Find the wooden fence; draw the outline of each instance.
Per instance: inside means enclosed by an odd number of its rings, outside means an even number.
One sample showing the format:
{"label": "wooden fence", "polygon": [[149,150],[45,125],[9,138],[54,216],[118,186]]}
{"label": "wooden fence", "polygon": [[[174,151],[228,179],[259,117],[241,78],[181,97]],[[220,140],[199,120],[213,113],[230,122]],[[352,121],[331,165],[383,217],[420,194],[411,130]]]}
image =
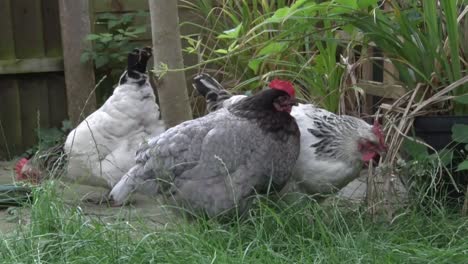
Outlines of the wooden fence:
{"label": "wooden fence", "polygon": [[[0,31],[2,35],[0,42],[0,160],[6,159],[23,152],[37,143],[37,127],[60,127],[62,121],[68,118],[67,111],[67,102],[64,75],[63,57],[58,0],[0,0]],[[98,33],[106,30],[99,26],[94,26],[94,18],[97,14],[111,12],[116,14],[148,10],[148,0],[90,0],[92,29]],[[151,31],[150,29],[137,40],[143,44],[151,45]],[[195,18],[186,10],[180,10],[181,21],[187,21]],[[136,26],[143,24],[149,25],[150,19],[149,17],[138,17],[135,22]],[[194,64],[197,60],[196,56],[184,56],[186,65]],[[186,34],[192,29],[185,27],[182,32]],[[194,72],[187,72],[188,76]]]}
{"label": "wooden fence", "polygon": [[0,0],[0,30],[1,34],[0,49],[0,159],[19,153],[36,143],[36,129],[38,125],[42,127],[59,126],[62,120],[66,119],[66,103],[59,18],[58,1]]}

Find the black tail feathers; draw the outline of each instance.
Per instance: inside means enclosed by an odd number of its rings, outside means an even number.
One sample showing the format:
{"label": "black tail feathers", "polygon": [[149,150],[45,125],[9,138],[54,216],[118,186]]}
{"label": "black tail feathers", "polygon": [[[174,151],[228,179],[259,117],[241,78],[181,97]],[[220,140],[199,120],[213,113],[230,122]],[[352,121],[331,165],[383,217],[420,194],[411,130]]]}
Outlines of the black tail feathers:
{"label": "black tail feathers", "polygon": [[127,77],[137,80],[137,83],[141,85],[146,82],[146,76],[145,74],[147,66],[149,60],[152,55],[152,49],[149,47],[145,47],[141,49],[136,48],[128,54],[127,61],[127,70],[120,79],[119,83],[120,85],[128,82],[129,81]]}
{"label": "black tail feathers", "polygon": [[208,112],[214,111],[222,107],[224,101],[232,96],[220,83],[211,76],[207,74],[203,73],[194,77],[192,83],[193,87],[205,98]]}

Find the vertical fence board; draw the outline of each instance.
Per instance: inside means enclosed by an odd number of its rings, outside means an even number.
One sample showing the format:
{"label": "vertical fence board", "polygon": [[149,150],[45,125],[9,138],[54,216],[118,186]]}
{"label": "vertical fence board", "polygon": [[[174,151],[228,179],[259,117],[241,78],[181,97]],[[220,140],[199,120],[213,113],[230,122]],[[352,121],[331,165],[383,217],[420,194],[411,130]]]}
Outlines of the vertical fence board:
{"label": "vertical fence board", "polygon": [[47,57],[61,57],[62,55],[61,37],[60,30],[60,24],[58,4],[58,0],[47,0],[42,2],[42,6],[43,24],[45,53]]}
{"label": "vertical fence board", "polygon": [[42,19],[41,4],[42,1],[38,0],[33,1],[27,0],[15,0],[11,2],[13,19],[13,29],[16,51],[16,58],[27,58],[42,57],[44,54],[44,48]]}
{"label": "vertical fence board", "polygon": [[0,42],[0,59],[14,59],[15,55],[13,36],[13,31],[11,13],[11,9],[10,0],[0,0],[0,32],[2,32],[2,38]]}
{"label": "vertical fence board", "polygon": [[[49,126],[48,96],[46,82],[40,74],[18,75],[18,85],[21,104],[21,122],[23,142],[23,147],[26,149],[37,143],[37,134],[36,130],[38,126],[45,127]],[[16,0],[12,2],[13,28],[15,43],[16,58],[31,58],[44,57],[45,53],[42,13],[42,0],[33,1],[25,0]]]}
{"label": "vertical fence board", "polygon": [[67,100],[65,90],[65,82],[63,74],[55,73],[49,73],[47,79],[48,92],[49,104],[49,118],[50,126],[56,127],[60,128],[63,120],[67,119]]}
{"label": "vertical fence board", "polygon": [[[16,80],[11,76],[0,76],[0,120],[1,124],[0,131],[0,159],[9,159],[15,154],[22,151],[22,138],[20,117],[20,102],[19,91]],[[15,48],[11,8],[11,0],[0,0],[0,32],[2,32],[2,38],[0,42],[0,59],[15,59]]]}
{"label": "vertical fence board", "polygon": [[37,130],[39,127],[48,127],[49,123],[49,115],[48,96],[47,87],[44,79],[35,74],[33,75],[23,75],[18,80],[18,85],[20,90],[21,108],[22,133],[24,146],[27,148],[37,143]]}
{"label": "vertical fence board", "polygon": [[[0,42],[0,60],[28,59],[33,58],[62,57],[62,41],[66,42],[61,35],[63,29],[60,25],[60,6],[65,2],[68,8],[77,5],[87,5],[88,1],[93,8],[92,12],[82,9],[76,17],[71,13],[65,13],[65,17],[69,22],[73,22],[76,30],[82,30],[87,27],[87,17],[83,14],[92,15],[101,12],[123,13],[141,10],[148,10],[148,0],[85,0],[79,1],[57,0],[0,0],[0,31],[2,35]],[[53,73],[0,75],[0,119],[4,128],[3,134],[0,132],[0,160],[8,157],[3,136],[5,134],[11,155],[17,155],[37,142],[37,112],[40,111],[40,125],[44,127],[51,126],[60,127],[63,120],[67,118],[67,98],[64,75],[63,73]],[[72,60],[77,64],[69,66],[68,75],[76,73],[81,66],[77,59],[81,52],[76,47],[82,44],[83,36],[78,36],[74,30],[67,30],[69,39],[71,39],[67,54],[71,51],[75,54],[73,58],[65,56],[68,60]],[[85,77],[94,78],[92,66],[87,65],[87,74],[75,79],[74,84],[76,94],[82,94],[86,99],[90,91],[83,91]],[[151,31],[148,27],[148,32],[135,41],[142,45],[151,45]],[[134,23],[138,25],[145,24],[149,25],[149,16],[147,17],[138,17]],[[190,15],[185,11],[180,10],[182,20],[191,20]],[[196,62],[197,58],[184,55],[184,59],[191,64]],[[75,102],[79,101],[77,95],[67,94]],[[181,30],[188,33],[192,30],[185,27]],[[192,72],[185,72],[190,79]]]}
{"label": "vertical fence board", "polygon": [[5,159],[10,159],[15,154],[23,151],[22,142],[20,104],[20,98],[16,80],[11,76],[0,76],[0,120],[1,124],[0,131],[0,160]]}

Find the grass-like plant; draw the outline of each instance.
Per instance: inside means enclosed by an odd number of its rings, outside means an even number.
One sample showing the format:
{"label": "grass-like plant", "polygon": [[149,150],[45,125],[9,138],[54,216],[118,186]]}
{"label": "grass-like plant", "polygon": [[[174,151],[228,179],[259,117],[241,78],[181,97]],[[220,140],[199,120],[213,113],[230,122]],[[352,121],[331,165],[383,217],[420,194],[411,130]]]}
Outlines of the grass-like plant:
{"label": "grass-like plant", "polygon": [[[347,64],[339,60],[341,56],[346,57],[355,52],[355,44],[338,36],[343,29],[352,34],[356,33],[354,28],[345,26],[338,18],[341,14],[367,9],[376,5],[377,1],[298,1],[214,1],[217,5],[211,1],[199,0],[192,3],[186,1],[186,5],[198,13],[203,22],[196,24],[202,31],[200,35],[188,40],[193,45],[186,50],[190,52],[198,52],[203,62],[203,71],[210,71],[221,73],[226,79],[235,81],[230,84],[243,91],[248,91],[262,86],[266,80],[276,77],[281,77],[293,80],[302,88],[300,94],[305,99],[334,112],[338,112],[343,95],[354,86],[346,84]],[[355,61],[347,61],[351,64]]]}
{"label": "grass-like plant", "polygon": [[123,219],[110,221],[86,213],[86,208],[65,203],[53,182],[36,190],[34,194],[36,199],[30,210],[30,219],[22,215],[15,231],[10,233],[0,233],[0,258],[3,263],[208,263],[431,263],[465,263],[467,259],[466,253],[467,243],[468,221],[438,206],[424,212],[418,210],[402,211],[390,224],[386,222],[372,222],[362,209],[346,206],[340,208],[336,202],[320,206],[312,200],[305,199],[289,205],[281,205],[259,198],[256,206],[245,219],[236,219],[222,224],[213,220],[199,219],[189,222],[183,220],[156,226],[148,220],[136,220],[122,214]]}
{"label": "grass-like plant", "polygon": [[[384,11],[380,9],[374,9],[372,13],[360,12],[345,15],[344,19],[361,30],[369,41],[373,42],[377,48],[383,52],[398,70],[400,80],[409,91],[414,90],[418,84],[426,86],[430,89],[421,89],[417,99],[427,99],[449,85],[459,80],[467,74],[468,66],[467,62],[468,56],[466,42],[466,24],[468,8],[462,1],[451,0],[431,1],[413,1],[406,1],[406,8],[401,7],[396,0],[389,2],[390,9]],[[462,85],[454,90],[449,94],[459,97],[438,106],[436,110],[448,110],[448,106],[453,107],[453,114],[468,114],[468,106],[462,96],[468,94],[468,85]]]}

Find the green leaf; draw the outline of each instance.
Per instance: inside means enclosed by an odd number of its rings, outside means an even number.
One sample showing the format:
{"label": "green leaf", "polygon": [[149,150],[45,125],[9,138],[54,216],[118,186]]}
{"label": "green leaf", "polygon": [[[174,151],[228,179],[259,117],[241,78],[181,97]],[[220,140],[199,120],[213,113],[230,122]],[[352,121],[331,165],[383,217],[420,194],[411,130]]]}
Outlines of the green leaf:
{"label": "green leaf", "polygon": [[455,101],[462,104],[468,104],[468,94],[463,94],[465,95],[461,95],[454,98],[454,102]]}
{"label": "green leaf", "polygon": [[112,20],[108,22],[108,29],[111,29],[119,25],[120,23],[121,25],[120,21],[118,21]]}
{"label": "green leaf", "polygon": [[254,73],[257,74],[262,61],[264,60],[260,58],[254,58],[256,59],[251,59],[248,63],[248,67],[253,70]]}
{"label": "green leaf", "polygon": [[86,40],[91,41],[97,40],[97,39],[101,38],[101,36],[97,34],[90,34],[86,36]]}
{"label": "green leaf", "polygon": [[103,37],[99,40],[104,43],[105,43],[109,42],[113,40],[112,36],[108,37]]}
{"label": "green leaf", "polygon": [[452,162],[454,153],[453,154],[453,150],[444,150],[446,149],[439,151],[438,154],[436,153],[430,155],[431,160],[435,160],[439,157],[441,162],[444,166],[448,166]]}
{"label": "green leaf", "polygon": [[358,8],[358,4],[357,2],[359,1],[353,0],[335,0],[336,2],[337,3],[344,6],[354,9],[357,9]]}
{"label": "green leaf", "polygon": [[286,43],[282,42],[271,42],[266,46],[261,49],[258,54],[258,55],[262,56],[263,55],[269,55],[278,53],[282,51],[286,48]]}
{"label": "green leaf", "polygon": [[111,13],[104,13],[99,15],[98,14],[97,19],[103,19],[114,20],[118,19],[117,16]]}
{"label": "green leaf", "polygon": [[66,132],[74,128],[73,127],[73,126],[70,120],[63,120],[62,122],[62,126],[61,130],[64,132]]}
{"label": "green leaf", "polygon": [[336,14],[351,13],[353,10],[357,10],[358,9],[358,5],[356,0],[335,0],[336,4],[330,9],[330,13],[333,14],[333,13]]}
{"label": "green leaf", "polygon": [[439,152],[439,156],[441,160],[442,164],[446,166],[452,162],[454,154],[453,150],[443,150]]}
{"label": "green leaf", "polygon": [[109,58],[104,56],[97,56],[99,57],[95,58],[95,64],[96,68],[100,68],[105,65],[109,62]]}
{"label": "green leaf", "polygon": [[274,14],[270,18],[266,19],[266,22],[274,23],[278,23],[282,22],[285,17],[289,14],[290,10],[290,8],[288,7],[284,7],[276,10]]}
{"label": "green leaf", "polygon": [[225,49],[218,49],[214,51],[215,53],[222,54],[226,54],[229,52]]}
{"label": "green leaf", "polygon": [[468,160],[466,160],[464,161],[459,164],[458,163],[457,171],[459,171],[468,170]]}
{"label": "green leaf", "polygon": [[428,151],[426,146],[415,141],[409,139],[405,139],[403,143],[403,150],[409,154],[412,158],[417,159],[423,159],[429,156]]}
{"label": "green leaf", "polygon": [[89,52],[86,52],[82,53],[80,57],[80,61],[81,63],[85,63],[89,61],[91,58],[91,54]]}
{"label": "green leaf", "polygon": [[242,24],[240,24],[233,29],[227,30],[223,32],[225,34],[221,34],[217,37],[220,39],[237,39],[239,35],[242,28]]}
{"label": "green leaf", "polygon": [[366,9],[370,6],[373,7],[377,5],[378,1],[379,0],[357,0],[357,4],[360,9]]}
{"label": "green leaf", "polygon": [[305,3],[309,2],[309,0],[296,0],[294,4],[291,5],[291,11],[295,10],[299,8]]}
{"label": "green leaf", "polygon": [[459,124],[455,124],[452,128],[452,140],[456,141],[454,142],[464,143],[468,143],[468,125]]}

